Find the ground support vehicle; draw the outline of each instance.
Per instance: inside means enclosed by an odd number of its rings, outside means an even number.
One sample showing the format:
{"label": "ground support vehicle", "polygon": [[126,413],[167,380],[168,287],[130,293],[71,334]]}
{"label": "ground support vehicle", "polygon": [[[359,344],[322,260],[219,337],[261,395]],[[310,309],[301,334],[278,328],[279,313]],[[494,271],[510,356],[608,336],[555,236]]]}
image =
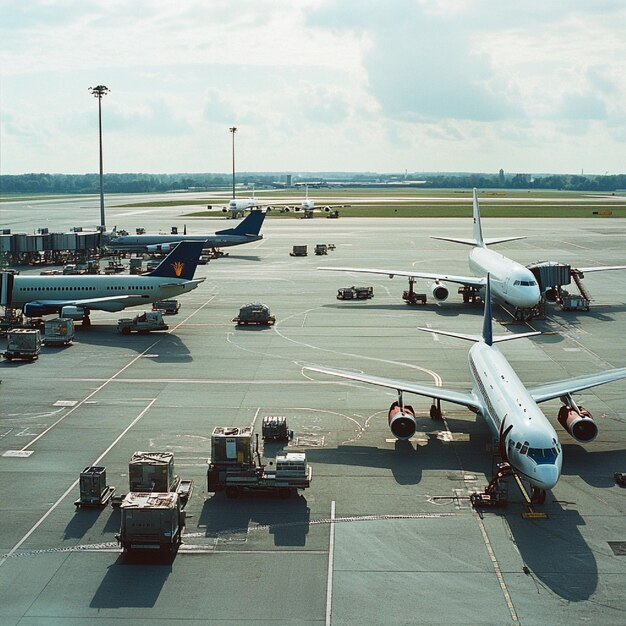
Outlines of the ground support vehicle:
{"label": "ground support vehicle", "polygon": [[75,334],[74,321],[69,318],[58,318],[49,319],[45,321],[44,328],[44,334],[42,341],[45,346],[63,346],[70,345],[73,341]]}
{"label": "ground support vehicle", "polygon": [[315,247],[314,251],[316,255],[327,255],[328,253],[328,245],[326,244],[317,244]]}
{"label": "ground support vehicle", "polygon": [[271,315],[269,307],[260,303],[251,303],[244,306],[240,309],[239,315],[231,320],[239,326],[246,325],[261,325],[270,326],[274,324],[276,320],[275,316]]}
{"label": "ground support vehicle", "polygon": [[124,271],[124,265],[118,261],[110,260],[107,265],[104,269],[104,275],[110,275],[120,273]]}
{"label": "ground support vehicle", "polygon": [[293,432],[288,429],[286,418],[282,416],[264,416],[262,423],[262,437],[264,441],[272,440],[279,441],[287,441],[293,438]]}
{"label": "ground support vehicle", "polygon": [[174,555],[178,547],[182,542],[182,533],[185,523],[185,513],[182,509],[180,496],[175,492],[131,492],[126,495],[120,506],[121,512],[121,524],[120,531],[116,538],[125,553],[140,551],[159,551]]}
{"label": "ground support vehicle", "polygon": [[129,259],[129,273],[132,275],[140,275],[143,270],[143,259],[139,257],[134,257]]}
{"label": "ground support vehicle", "polygon": [[339,288],[337,294],[337,299],[344,300],[358,299],[361,300],[366,299],[370,299],[374,297],[373,287],[359,287],[351,286],[353,287]]}
{"label": "ground support vehicle", "polygon": [[416,293],[414,289],[415,277],[409,277],[409,289],[404,291],[402,298],[407,304],[412,305],[416,305],[420,304],[425,305],[427,301],[427,296],[423,293]]}
{"label": "ground support vehicle", "polygon": [[32,361],[38,358],[39,353],[41,349],[41,334],[38,329],[24,328],[12,328],[7,333],[7,348],[3,355],[7,360],[20,359]]}
{"label": "ground support vehicle", "polygon": [[261,463],[257,439],[256,452],[252,451],[252,433],[250,427],[216,427],[213,432],[211,442],[211,457],[208,461],[207,478],[207,489],[210,493],[224,491],[227,497],[238,497],[242,492],[250,490],[262,490],[275,493],[282,498],[287,498],[310,486],[312,471],[308,465],[304,453],[277,454],[274,468],[268,469],[268,465]]}
{"label": "ground support vehicle", "polygon": [[155,331],[163,331],[168,330],[169,326],[164,321],[161,311],[147,311],[133,318],[123,318],[118,321],[117,329],[119,333],[127,335],[132,332],[136,332],[144,334]]}
{"label": "ground support vehicle", "polygon": [[294,245],[291,252],[289,254],[294,257],[307,256],[308,254],[308,246],[306,245]]}
{"label": "ground support vehicle", "polygon": [[138,451],[133,454],[129,463],[129,491],[134,492],[172,492],[177,491],[181,479],[175,473],[173,452],[144,452]]}
{"label": "ground support vehicle", "polygon": [[341,216],[340,215],[338,210],[335,210],[328,212],[326,216],[329,219],[337,219]]}
{"label": "ground support vehicle", "polygon": [[566,292],[562,291],[560,301],[560,308],[564,311],[590,311],[590,301],[582,295],[570,294]]}
{"label": "ground support vehicle", "polygon": [[160,311],[164,314],[168,315],[174,315],[178,313],[180,308],[180,303],[175,299],[170,299],[166,300],[155,301],[152,306],[152,311]]}
{"label": "ground support vehicle", "polygon": [[103,507],[107,504],[115,492],[115,488],[111,487],[106,484],[106,467],[100,466],[88,466],[80,473],[80,498],[73,503],[77,508],[82,507]]}
{"label": "ground support vehicle", "polygon": [[0,335],[6,335],[10,328],[21,326],[23,322],[23,316],[21,312],[17,309],[9,308],[5,308],[4,314],[0,318]]}

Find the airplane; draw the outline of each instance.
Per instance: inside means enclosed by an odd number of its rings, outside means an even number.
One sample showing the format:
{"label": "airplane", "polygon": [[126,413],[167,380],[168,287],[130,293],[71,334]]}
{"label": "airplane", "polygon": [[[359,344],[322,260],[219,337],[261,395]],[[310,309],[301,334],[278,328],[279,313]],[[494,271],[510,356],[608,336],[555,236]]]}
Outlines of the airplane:
{"label": "airplane", "polygon": [[[321,267],[317,269],[328,271],[344,271],[369,273],[387,275],[391,278],[398,276],[409,277],[410,287],[416,278],[435,280],[431,287],[433,299],[442,302],[448,299],[450,289],[443,283],[448,282],[464,285],[472,294],[483,296],[487,275],[491,275],[491,292],[496,303],[513,306],[515,318],[519,320],[527,320],[532,318],[535,310],[541,299],[540,288],[531,270],[517,262],[488,248],[489,245],[522,239],[524,236],[489,238],[483,238],[477,191],[474,187],[473,192],[473,238],[469,239],[435,236],[431,238],[471,246],[469,257],[469,267],[474,276],[395,270],[337,267]],[[625,266],[601,266],[578,268],[572,271],[580,275],[585,273],[606,270],[626,269]]]}
{"label": "airplane", "polygon": [[115,251],[142,252],[156,252],[167,253],[182,241],[203,241],[203,248],[213,248],[234,246],[261,240],[263,236],[259,233],[265,218],[265,212],[258,210],[254,210],[235,227],[218,231],[214,235],[192,234],[170,234],[112,235],[105,244],[107,249]]}
{"label": "airplane", "polygon": [[195,289],[205,278],[193,279],[204,242],[200,241],[186,241],[180,243],[153,271],[140,275],[95,275],[27,276],[15,275],[5,272],[0,272],[0,305],[10,308],[21,309],[26,317],[40,317],[53,313],[76,320],[82,320],[83,326],[91,325],[89,315],[92,310],[116,312],[130,307],[148,304],[158,300],[169,299]]}
{"label": "airplane", "polygon": [[305,199],[298,205],[285,205],[281,206],[275,204],[268,206],[268,210],[272,210],[274,206],[279,206],[279,212],[288,212],[292,210],[296,212],[300,211],[304,211],[304,217],[307,218],[313,217],[314,209],[319,208],[320,211],[330,212],[331,211],[338,208],[345,208],[351,206],[347,204],[336,204],[332,205],[316,206],[314,200],[309,199],[308,190],[308,183],[305,187]]}
{"label": "airplane", "polygon": [[414,409],[403,402],[403,391],[434,399],[429,413],[433,419],[442,418],[440,402],[445,401],[464,406],[483,417],[499,444],[500,454],[520,477],[524,478],[531,484],[533,501],[545,502],[546,491],[555,486],[560,476],[563,458],[562,448],[556,432],[537,404],[560,397],[563,404],[558,414],[558,421],[577,442],[589,443],[597,436],[598,428],[591,414],[583,407],[576,404],[571,394],[596,386],[626,378],[626,368],[620,368],[526,388],[504,356],[494,344],[542,334],[538,331],[494,336],[492,330],[491,278],[487,275],[482,335],[472,335],[422,328],[418,330],[475,342],[468,355],[470,373],[473,380],[472,390],[466,392],[325,367],[303,366],[306,369],[346,379],[396,389],[399,401],[392,403],[388,413],[388,421],[391,432],[399,440],[408,440],[416,433],[417,423]]}
{"label": "airplane", "polygon": [[[254,193],[254,186],[253,186],[251,198],[237,198],[233,197],[229,202],[228,205],[221,207],[221,211],[225,213],[230,213],[230,217],[234,219],[240,216],[243,217],[246,210],[261,209],[262,207]],[[212,210],[214,206],[210,205],[206,205],[208,210]]]}

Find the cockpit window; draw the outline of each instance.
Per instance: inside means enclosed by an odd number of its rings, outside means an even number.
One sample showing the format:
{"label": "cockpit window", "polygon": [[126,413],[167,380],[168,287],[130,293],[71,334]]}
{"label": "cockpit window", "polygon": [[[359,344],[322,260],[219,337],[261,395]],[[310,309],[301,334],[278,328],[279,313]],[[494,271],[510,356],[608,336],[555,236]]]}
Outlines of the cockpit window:
{"label": "cockpit window", "polygon": [[556,460],[557,456],[557,452],[556,448],[548,448],[544,449],[540,448],[529,448],[528,452],[528,456],[534,460],[538,464],[554,464]]}
{"label": "cockpit window", "polygon": [[521,448],[520,452],[522,455],[526,455],[529,449],[529,443],[525,441]]}
{"label": "cockpit window", "polygon": [[523,286],[535,286],[537,285],[536,281],[533,280],[529,281],[520,280],[516,280],[515,282],[514,280],[514,285]]}

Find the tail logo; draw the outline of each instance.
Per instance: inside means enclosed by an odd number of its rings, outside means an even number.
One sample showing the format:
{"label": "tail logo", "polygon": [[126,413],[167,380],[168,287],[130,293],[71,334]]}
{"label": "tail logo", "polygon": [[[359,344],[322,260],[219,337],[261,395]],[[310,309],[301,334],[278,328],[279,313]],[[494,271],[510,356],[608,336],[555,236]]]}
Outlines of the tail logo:
{"label": "tail logo", "polygon": [[176,276],[176,277],[180,277],[183,271],[184,267],[184,263],[181,261],[176,261],[176,262],[172,264],[172,267]]}

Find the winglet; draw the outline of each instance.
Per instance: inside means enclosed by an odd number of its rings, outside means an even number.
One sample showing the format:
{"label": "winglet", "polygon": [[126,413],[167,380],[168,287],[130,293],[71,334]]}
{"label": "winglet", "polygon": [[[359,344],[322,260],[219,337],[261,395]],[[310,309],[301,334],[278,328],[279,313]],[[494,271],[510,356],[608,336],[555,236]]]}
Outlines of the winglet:
{"label": "winglet", "polygon": [[481,220],[479,206],[477,195],[477,190],[475,187],[473,190],[473,230],[475,245],[482,247],[486,247],[485,246],[482,233]]}

